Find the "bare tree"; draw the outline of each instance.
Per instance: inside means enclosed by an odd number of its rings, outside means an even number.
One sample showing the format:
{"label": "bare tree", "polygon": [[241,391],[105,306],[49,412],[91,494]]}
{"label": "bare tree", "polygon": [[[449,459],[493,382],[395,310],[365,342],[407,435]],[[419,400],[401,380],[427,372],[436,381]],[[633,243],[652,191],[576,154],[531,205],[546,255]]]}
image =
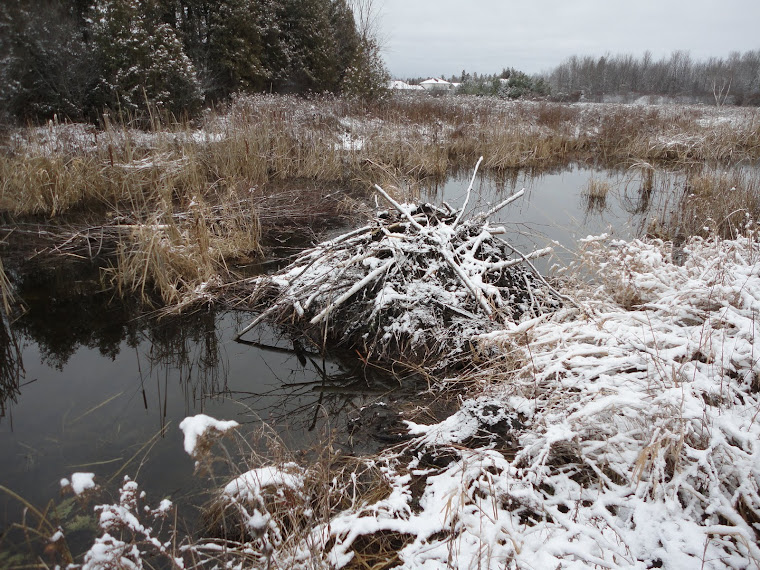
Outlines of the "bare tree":
{"label": "bare tree", "polygon": [[386,41],[381,35],[381,7],[376,0],[349,0],[348,3],[353,11],[357,29],[363,41],[373,40],[378,47],[382,47]]}

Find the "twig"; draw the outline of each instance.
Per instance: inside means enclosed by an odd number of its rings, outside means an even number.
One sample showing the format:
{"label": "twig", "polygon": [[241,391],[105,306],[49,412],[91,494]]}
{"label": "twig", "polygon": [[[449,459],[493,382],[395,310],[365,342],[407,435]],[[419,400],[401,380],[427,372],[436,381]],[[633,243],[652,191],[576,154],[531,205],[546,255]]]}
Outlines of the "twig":
{"label": "twig", "polygon": [[476,224],[488,219],[491,216],[511,203],[524,195],[525,189],[523,188],[503,201],[499,203],[486,212],[477,215],[472,219],[472,223]]}
{"label": "twig", "polygon": [[[550,246],[539,250],[536,250],[528,254],[523,256],[519,259],[507,260],[499,262],[484,262],[488,269],[502,269],[512,267],[529,260],[547,255],[553,252],[553,250]],[[513,249],[514,252],[520,254]]]}
{"label": "twig", "polygon": [[279,306],[276,303],[263,312],[247,326],[243,329],[235,336],[233,340],[238,341],[242,338],[241,337],[251,330],[259,324],[271,314]]}
{"label": "twig", "polygon": [[407,219],[417,230],[422,232],[424,229],[410,214],[410,213],[384,191],[379,185],[375,184],[374,187],[394,208],[407,218]]}
{"label": "twig", "polygon": [[456,229],[460,222],[463,215],[468,204],[473,186],[477,173],[479,167],[483,160],[483,156],[481,156],[477,162],[469,185],[467,191],[466,195],[465,200],[452,226],[452,230]]}
{"label": "twig", "polygon": [[521,257],[524,262],[528,265],[536,277],[547,287],[550,292],[560,299],[582,310],[582,306],[574,300],[560,293],[550,285],[537,269],[531,262],[529,258],[516,249],[510,244],[500,238],[495,238],[506,245],[508,247],[516,254]]}
{"label": "twig", "polygon": [[373,281],[390,267],[396,260],[392,259],[376,269],[363,278],[324,309],[309,322],[312,324],[319,324],[331,311],[339,306],[357,292]]}
{"label": "twig", "polygon": [[451,253],[441,247],[439,250],[441,254],[460,280],[473,295],[478,302],[488,317],[492,314],[492,310],[487,301],[482,291],[474,285],[454,259]]}

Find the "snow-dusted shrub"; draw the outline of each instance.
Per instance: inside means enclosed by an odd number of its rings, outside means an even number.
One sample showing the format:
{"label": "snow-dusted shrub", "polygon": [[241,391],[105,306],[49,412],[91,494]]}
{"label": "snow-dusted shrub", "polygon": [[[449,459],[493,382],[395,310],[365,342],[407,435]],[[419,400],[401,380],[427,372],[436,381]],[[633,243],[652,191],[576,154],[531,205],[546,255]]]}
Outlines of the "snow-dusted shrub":
{"label": "snow-dusted shrub", "polygon": [[[588,240],[584,257],[602,278],[578,289],[578,303],[479,337],[473,341],[510,361],[510,367],[482,366],[471,380],[481,382],[487,394],[466,402],[457,414],[432,427],[410,424],[412,461],[388,456],[394,491],[388,499],[336,518],[320,530],[336,538],[330,559],[339,567],[353,560],[351,545],[362,534],[392,530],[414,535],[399,552],[400,567],[631,568],[746,568],[760,565],[760,423],[760,389],[756,322],[760,301],[760,245],[751,237],[729,241],[695,238],[686,242],[683,264],[673,263],[671,245],[665,242]],[[507,426],[510,437],[487,447],[466,445],[467,438],[483,427],[485,410],[500,410],[499,417],[519,419]],[[448,448],[457,455],[444,466],[424,462],[428,450]]]}

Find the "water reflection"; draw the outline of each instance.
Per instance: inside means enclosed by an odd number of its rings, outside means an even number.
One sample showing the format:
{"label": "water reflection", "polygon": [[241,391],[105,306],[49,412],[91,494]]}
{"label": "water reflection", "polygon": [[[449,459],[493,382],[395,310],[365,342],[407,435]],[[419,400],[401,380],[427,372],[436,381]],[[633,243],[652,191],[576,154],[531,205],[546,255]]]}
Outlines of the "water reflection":
{"label": "water reflection", "polygon": [[628,169],[629,176],[622,188],[620,199],[621,205],[625,211],[632,215],[639,215],[646,214],[651,209],[655,186],[655,169],[650,165],[645,165],[635,168]]}
{"label": "water reflection", "polygon": [[584,188],[580,191],[581,204],[587,219],[590,216],[604,212],[607,207],[607,198],[610,191],[610,183],[605,180],[600,180],[595,177],[591,177]]}
{"label": "water reflection", "polygon": [[[203,311],[176,317],[137,316],[130,308],[97,291],[97,282],[86,282],[70,271],[52,271],[20,283],[19,291],[30,309],[22,318],[0,330],[0,340],[4,340],[4,369],[16,374],[7,391],[4,375],[2,407],[8,411],[0,420],[0,483],[40,506],[59,494],[58,481],[76,471],[93,471],[101,483],[128,475],[137,476],[151,495],[187,501],[204,489],[204,482],[193,478],[193,462],[184,452],[178,424],[187,415],[204,413],[255,427],[265,421],[290,448],[308,448],[329,429],[345,427],[348,414],[400,385],[385,372],[367,367],[356,354],[347,358],[325,357],[295,342],[281,331],[262,327],[246,344],[233,341],[235,334],[251,317],[246,313]],[[0,494],[0,533],[20,515],[19,504]],[[66,272],[74,282],[66,289]]]}
{"label": "water reflection", "polygon": [[[682,195],[688,170],[660,170],[647,163],[638,163],[617,170],[602,169],[580,164],[567,168],[539,171],[510,171],[497,178],[480,176],[476,179],[469,209],[481,211],[513,192],[525,188],[525,196],[494,216],[493,222],[503,224],[510,232],[510,241],[523,252],[552,245],[555,253],[551,260],[538,260],[537,266],[547,273],[556,262],[562,267],[572,260],[577,250],[578,240],[587,236],[606,233],[625,240],[645,234],[653,217],[661,216],[678,203],[678,198]],[[439,203],[445,201],[456,208],[463,203],[471,173],[460,173],[443,183],[431,186],[421,194],[421,199]]]}
{"label": "water reflection", "polygon": [[4,310],[0,310],[0,420],[6,417],[6,407],[13,404],[16,400],[20,391],[20,386],[24,371],[21,351],[15,333],[9,325],[7,317]]}
{"label": "water reflection", "polygon": [[300,366],[300,370],[291,370],[287,376],[276,375],[279,382],[270,392],[239,390],[230,390],[229,395],[254,410],[265,410],[265,399],[275,396],[280,404],[277,408],[268,408],[268,417],[275,425],[294,424],[301,430],[312,432],[318,425],[320,418],[328,418],[333,422],[338,418],[345,418],[366,402],[393,393],[397,398],[410,397],[424,388],[420,378],[406,370],[392,371],[367,362],[357,354],[343,353],[341,358],[327,358],[315,350],[311,350],[299,341],[282,335],[281,331],[267,326],[260,326],[238,342],[267,354],[295,356]]}

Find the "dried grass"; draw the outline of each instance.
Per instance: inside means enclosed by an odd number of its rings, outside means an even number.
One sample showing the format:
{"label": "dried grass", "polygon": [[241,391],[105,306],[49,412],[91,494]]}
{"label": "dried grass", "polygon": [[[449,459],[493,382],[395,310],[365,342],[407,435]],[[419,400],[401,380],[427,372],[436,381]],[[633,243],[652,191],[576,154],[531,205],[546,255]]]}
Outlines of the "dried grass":
{"label": "dried grass", "polygon": [[585,208],[587,212],[602,212],[606,207],[607,203],[607,199],[611,186],[609,182],[605,180],[600,180],[592,176],[587,183],[585,187],[581,189],[581,198],[585,203]]}
{"label": "dried grass", "polygon": [[760,121],[757,110],[599,105],[588,106],[553,103],[512,102],[483,98],[395,97],[383,104],[365,108],[334,97],[306,100],[288,97],[257,96],[239,99],[205,119],[199,130],[189,124],[153,124],[153,130],[145,133],[107,119],[102,130],[73,125],[56,125],[14,134],[0,157],[1,209],[19,214],[38,213],[53,217],[74,208],[105,204],[149,202],[158,195],[205,195],[208,191],[264,184],[273,180],[304,179],[345,184],[354,181],[385,183],[374,175],[372,164],[413,179],[438,178],[485,155],[484,170],[498,172],[518,167],[549,167],[590,158],[613,165],[627,160],[685,162],[714,160],[729,161],[760,158]]}
{"label": "dried grass", "polygon": [[[656,107],[519,102],[482,98],[394,97],[382,104],[366,106],[331,97],[308,100],[289,97],[256,96],[239,98],[221,110],[209,113],[200,125],[174,123],[155,114],[147,131],[134,130],[128,118],[104,117],[102,128],[51,123],[47,127],[10,133],[0,154],[0,209],[11,221],[83,215],[100,217],[95,226],[111,228],[105,234],[118,235],[118,245],[99,243],[98,252],[117,251],[106,277],[119,291],[168,304],[186,303],[189,293],[216,276],[223,282],[233,279],[229,266],[254,258],[266,236],[308,224],[317,229],[328,225],[330,216],[350,215],[360,207],[357,201],[335,194],[335,190],[380,184],[398,188],[417,188],[422,181],[440,180],[484,155],[483,171],[502,176],[519,168],[544,168],[590,159],[613,165],[622,161],[653,165],[665,160],[678,164],[709,160],[734,161],[760,157],[760,122],[756,109]],[[714,180],[713,200],[702,187],[708,182],[695,179],[689,183],[696,198],[679,202],[677,215],[662,216],[651,232],[686,234],[693,232],[693,212],[709,211],[724,236],[740,227],[740,208],[755,218],[755,181]],[[603,207],[603,187],[588,188],[585,194],[592,210]],[[722,202],[718,199],[727,183],[738,188],[741,198]],[[82,226],[53,248],[59,252]],[[651,196],[651,191],[643,193],[639,203]],[[302,191],[292,192],[295,180]],[[191,213],[190,203],[201,209]]]}
{"label": "dried grass", "polygon": [[[315,567],[328,567],[324,552],[331,537],[313,531],[319,526],[327,524],[336,513],[360,508],[386,498],[390,492],[390,486],[384,474],[372,460],[345,456],[333,449],[331,433],[324,434],[324,442],[310,451],[295,454],[265,425],[244,437],[238,434],[239,455],[244,456],[244,472],[240,472],[240,464],[231,462],[232,455],[225,450],[220,455],[208,445],[199,461],[209,474],[214,471],[233,472],[234,492],[218,491],[204,509],[202,539],[191,541],[184,550],[188,554],[192,554],[197,564],[213,561],[226,564],[248,560],[254,566],[276,564],[287,566],[305,564]],[[282,474],[298,484],[292,485],[268,485],[266,477],[273,474]],[[367,557],[378,556],[379,550],[368,545],[364,552]],[[226,548],[220,553],[215,547],[223,544]],[[308,458],[308,470],[300,466]],[[218,475],[211,479],[218,482]]]}
{"label": "dried grass", "polygon": [[736,168],[728,170],[705,168],[693,171],[686,176],[682,188],[676,189],[672,202],[661,207],[647,230],[650,235],[675,241],[678,245],[690,236],[699,236],[706,237],[715,235],[728,239],[735,238],[754,227],[754,222],[760,219],[760,172],[756,169],[745,169]]}

